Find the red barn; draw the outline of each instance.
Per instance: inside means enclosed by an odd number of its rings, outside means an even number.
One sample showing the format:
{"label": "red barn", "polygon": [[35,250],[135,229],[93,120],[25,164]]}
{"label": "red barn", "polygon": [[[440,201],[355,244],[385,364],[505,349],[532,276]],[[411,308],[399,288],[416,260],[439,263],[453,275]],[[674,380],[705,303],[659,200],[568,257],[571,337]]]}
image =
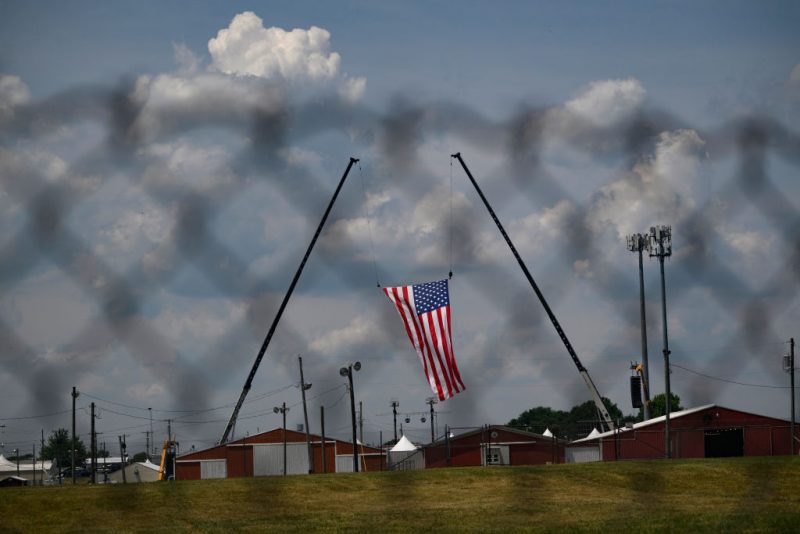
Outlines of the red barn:
{"label": "red barn", "polygon": [[490,425],[452,437],[445,442],[440,441],[425,447],[425,468],[456,466],[509,465],[527,465],[560,463],[564,461],[564,441],[555,438],[504,426]]}
{"label": "red barn", "polygon": [[[284,436],[282,427],[272,430],[199,451],[192,452],[179,456],[176,461],[176,479],[181,480],[277,475],[283,474]],[[286,474],[308,474],[308,458],[305,433],[286,429]],[[353,448],[352,443],[326,437],[325,442],[325,472],[353,472]],[[373,471],[386,469],[385,454],[380,449],[359,444],[360,471]],[[310,435],[314,473],[323,473],[322,450],[322,438],[316,435]]]}
{"label": "red barn", "polygon": [[[766,456],[791,454],[789,421],[745,412],[712,404],[672,413],[670,417],[670,441],[673,458],[694,458],[736,456]],[[605,460],[654,459],[665,457],[665,416],[660,416],[650,420],[634,424],[632,428],[623,428],[574,441],[566,449],[568,462],[577,462]]]}

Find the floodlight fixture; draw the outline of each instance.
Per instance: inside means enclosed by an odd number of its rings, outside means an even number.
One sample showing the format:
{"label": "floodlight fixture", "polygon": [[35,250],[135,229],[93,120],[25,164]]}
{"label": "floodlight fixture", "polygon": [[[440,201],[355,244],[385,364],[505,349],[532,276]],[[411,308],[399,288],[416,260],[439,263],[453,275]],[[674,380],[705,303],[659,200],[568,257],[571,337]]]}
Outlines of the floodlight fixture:
{"label": "floodlight fixture", "polygon": [[342,367],[339,372],[340,374],[340,376],[344,377],[348,375],[348,368],[346,367]]}
{"label": "floodlight fixture", "polygon": [[424,417],[425,416],[421,417],[421,422],[424,423],[426,422],[426,418]]}
{"label": "floodlight fixture", "polygon": [[355,371],[359,371],[361,368],[361,363],[358,361],[356,361],[353,365],[353,367]]}
{"label": "floodlight fixture", "polygon": [[273,408],[274,413],[276,413],[276,414],[280,412],[280,408],[276,407]]}
{"label": "floodlight fixture", "polygon": [[626,237],[626,241],[627,249],[632,252],[649,251],[650,249],[650,242],[649,235],[645,234],[635,233]]}
{"label": "floodlight fixture", "polygon": [[655,226],[650,228],[649,241],[649,248],[648,248],[651,257],[670,257],[672,252],[671,233],[671,226],[665,225],[661,226]]}

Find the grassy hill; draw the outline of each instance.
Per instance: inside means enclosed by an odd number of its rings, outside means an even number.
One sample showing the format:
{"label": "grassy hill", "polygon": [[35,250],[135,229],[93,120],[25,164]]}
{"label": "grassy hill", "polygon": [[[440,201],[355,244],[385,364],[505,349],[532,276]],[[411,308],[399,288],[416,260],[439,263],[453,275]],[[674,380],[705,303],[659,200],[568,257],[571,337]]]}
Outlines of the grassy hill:
{"label": "grassy hill", "polygon": [[630,462],[524,467],[438,469],[413,472],[278,477],[120,485],[0,489],[0,532],[78,531],[218,531],[245,530],[265,532],[484,532],[558,530],[640,531],[644,530],[711,531],[796,531],[800,522],[800,457]]}

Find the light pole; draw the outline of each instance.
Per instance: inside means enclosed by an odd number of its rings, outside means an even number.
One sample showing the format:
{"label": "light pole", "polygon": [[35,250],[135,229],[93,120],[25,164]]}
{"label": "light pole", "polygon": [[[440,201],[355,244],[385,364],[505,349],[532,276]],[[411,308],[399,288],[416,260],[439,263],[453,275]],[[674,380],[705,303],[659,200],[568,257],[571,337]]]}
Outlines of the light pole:
{"label": "light pole", "polygon": [[289,409],[284,402],[281,407],[274,407],[274,413],[281,413],[283,421],[282,425],[283,431],[283,476],[286,476],[287,472],[287,449],[286,426],[286,413]]}
{"label": "light pole", "polygon": [[627,237],[627,247],[629,251],[638,252],[639,269],[640,307],[641,333],[641,343],[643,370],[645,401],[643,408],[644,421],[651,419],[649,388],[649,369],[646,324],[644,284],[643,277],[643,250],[649,250],[649,240],[647,235],[636,233]]}
{"label": "light pole", "polygon": [[340,369],[340,376],[348,378],[351,404],[352,439],[353,449],[353,466],[354,472],[359,472],[359,462],[356,433],[356,419],[354,393],[353,382],[353,370],[358,371],[362,368],[360,362],[356,361],[356,362]]}
{"label": "light pole", "polygon": [[664,346],[663,350],[665,369],[665,458],[671,458],[670,426],[671,399],[670,376],[668,333],[667,322],[665,279],[664,266],[664,258],[671,256],[672,251],[671,236],[671,226],[659,226],[650,228],[650,257],[658,257],[660,266],[662,305],[662,317],[663,339]]}
{"label": "light pole", "polygon": [[16,467],[17,475],[19,478],[20,473],[19,462],[19,450],[15,448],[13,452],[14,452],[16,461]]}

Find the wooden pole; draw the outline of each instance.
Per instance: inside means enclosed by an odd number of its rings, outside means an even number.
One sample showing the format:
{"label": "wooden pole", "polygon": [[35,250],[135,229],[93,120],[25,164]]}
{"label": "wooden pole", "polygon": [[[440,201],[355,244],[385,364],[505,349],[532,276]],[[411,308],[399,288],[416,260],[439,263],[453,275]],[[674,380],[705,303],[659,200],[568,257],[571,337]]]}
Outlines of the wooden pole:
{"label": "wooden pole", "polygon": [[325,439],[325,419],[324,406],[320,406],[321,434],[321,445],[322,467],[323,473],[327,473],[326,448]]}

